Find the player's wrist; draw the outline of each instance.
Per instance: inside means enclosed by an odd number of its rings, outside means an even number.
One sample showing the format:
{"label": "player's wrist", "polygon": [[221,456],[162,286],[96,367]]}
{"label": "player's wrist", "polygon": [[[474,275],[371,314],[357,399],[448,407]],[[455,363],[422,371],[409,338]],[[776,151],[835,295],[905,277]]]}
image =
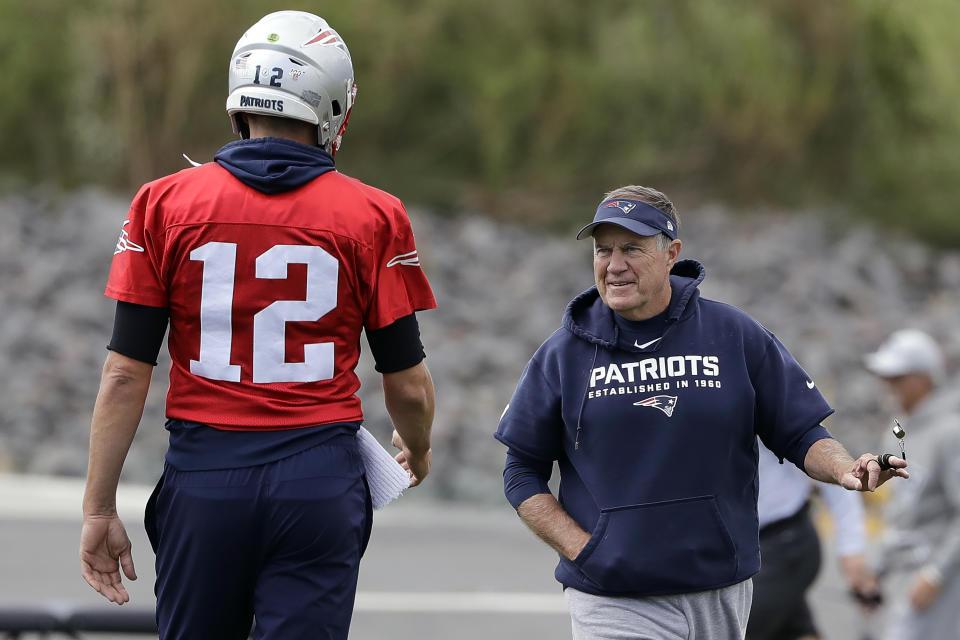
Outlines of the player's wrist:
{"label": "player's wrist", "polygon": [[425,443],[410,444],[405,442],[407,450],[409,451],[412,456],[419,457],[425,457],[431,450],[430,442],[426,441]]}
{"label": "player's wrist", "polygon": [[99,519],[117,517],[118,515],[115,500],[103,499],[94,499],[84,498],[82,505],[82,512],[84,519],[91,518]]}
{"label": "player's wrist", "polygon": [[408,434],[399,433],[403,447],[413,456],[421,457],[427,454],[431,448],[431,442],[429,430],[425,430],[418,433]]}
{"label": "player's wrist", "polygon": [[104,520],[118,518],[118,514],[115,507],[111,509],[106,507],[90,508],[83,507],[83,520]]}

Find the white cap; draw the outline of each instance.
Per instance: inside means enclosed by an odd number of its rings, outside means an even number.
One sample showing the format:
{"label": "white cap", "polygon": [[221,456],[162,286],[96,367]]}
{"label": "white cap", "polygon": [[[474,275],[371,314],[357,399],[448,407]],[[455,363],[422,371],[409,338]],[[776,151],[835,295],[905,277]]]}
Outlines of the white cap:
{"label": "white cap", "polygon": [[944,374],[944,360],[941,350],[931,336],[922,331],[914,329],[903,329],[892,333],[877,351],[865,356],[865,364],[868,370],[881,377],[893,377],[913,373],[928,374],[934,382],[939,382]]}

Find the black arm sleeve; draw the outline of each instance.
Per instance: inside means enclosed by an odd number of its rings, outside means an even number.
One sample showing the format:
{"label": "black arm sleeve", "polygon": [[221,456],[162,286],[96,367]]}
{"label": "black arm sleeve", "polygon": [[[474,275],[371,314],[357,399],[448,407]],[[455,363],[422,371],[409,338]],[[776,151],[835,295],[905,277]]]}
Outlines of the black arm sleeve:
{"label": "black arm sleeve", "polygon": [[112,339],[106,348],[136,360],[156,365],[159,352],[162,346],[169,319],[169,309],[164,307],[153,307],[118,301],[116,309]]}
{"label": "black arm sleeve", "polygon": [[419,327],[415,314],[411,314],[397,320],[388,326],[375,330],[366,330],[366,334],[375,363],[375,370],[381,373],[393,373],[407,369],[420,363],[426,357],[420,337]]}

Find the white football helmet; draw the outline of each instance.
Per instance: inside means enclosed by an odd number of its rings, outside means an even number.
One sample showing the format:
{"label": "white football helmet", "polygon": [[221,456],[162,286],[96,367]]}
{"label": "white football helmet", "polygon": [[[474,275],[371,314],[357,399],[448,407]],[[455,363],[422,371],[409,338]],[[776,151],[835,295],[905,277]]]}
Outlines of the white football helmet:
{"label": "white football helmet", "polygon": [[356,95],[356,87],[350,54],[342,38],[321,17],[302,11],[280,11],[266,15],[249,29],[239,40],[232,54],[229,73],[229,92],[226,103],[226,110],[233,124],[233,130],[244,138],[249,137],[249,133],[240,121],[237,113],[244,112],[284,117],[308,122],[317,126],[319,145],[334,154],[338,150]]}

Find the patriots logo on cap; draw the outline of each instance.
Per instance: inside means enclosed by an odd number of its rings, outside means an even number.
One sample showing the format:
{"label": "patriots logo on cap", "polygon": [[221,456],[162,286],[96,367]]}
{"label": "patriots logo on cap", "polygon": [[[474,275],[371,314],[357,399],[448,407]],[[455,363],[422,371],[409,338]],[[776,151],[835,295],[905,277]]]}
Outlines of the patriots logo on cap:
{"label": "patriots logo on cap", "polygon": [[668,417],[672,417],[675,408],[678,400],[677,396],[662,395],[658,395],[633,403],[634,406],[639,406],[652,407],[663,411]]}
{"label": "patriots logo on cap", "polygon": [[617,208],[622,209],[623,213],[627,214],[636,207],[636,204],[634,203],[623,201],[612,201],[604,205],[604,208]]}

